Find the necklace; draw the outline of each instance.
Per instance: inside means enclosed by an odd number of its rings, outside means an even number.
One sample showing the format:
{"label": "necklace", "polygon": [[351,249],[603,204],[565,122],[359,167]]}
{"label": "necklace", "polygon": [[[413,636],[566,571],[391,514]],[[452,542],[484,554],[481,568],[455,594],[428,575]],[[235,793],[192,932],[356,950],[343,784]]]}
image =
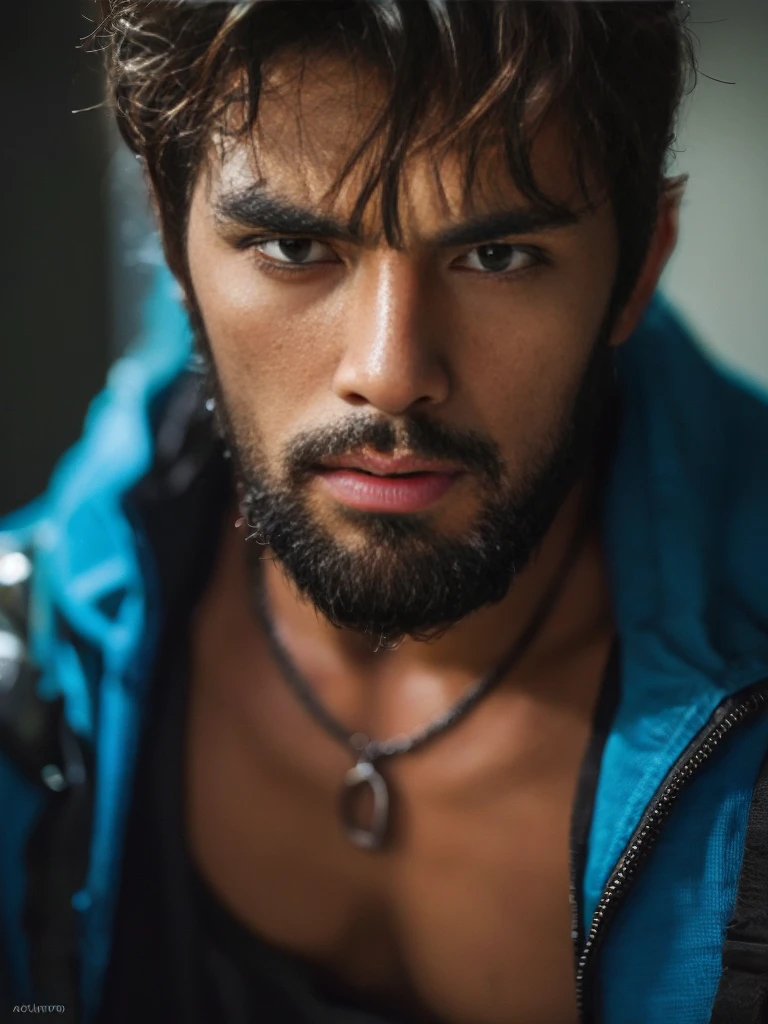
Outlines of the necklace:
{"label": "necklace", "polygon": [[[545,622],[569,575],[587,537],[591,517],[587,513],[582,521],[567,552],[525,628],[499,662],[470,686],[461,697],[442,715],[408,735],[402,734],[386,740],[374,739],[363,733],[350,730],[325,707],[279,638],[269,610],[264,585],[258,586],[256,608],[272,654],[285,680],[300,702],[320,726],[356,756],[356,764],[346,772],[341,787],[339,805],[342,828],[349,841],[360,850],[377,851],[385,846],[390,833],[390,790],[384,777],[376,768],[377,761],[412,752],[457,724],[487,695],[495,688],[523,655]],[[360,792],[367,787],[374,801],[369,827],[364,827],[355,821],[354,807]]]}

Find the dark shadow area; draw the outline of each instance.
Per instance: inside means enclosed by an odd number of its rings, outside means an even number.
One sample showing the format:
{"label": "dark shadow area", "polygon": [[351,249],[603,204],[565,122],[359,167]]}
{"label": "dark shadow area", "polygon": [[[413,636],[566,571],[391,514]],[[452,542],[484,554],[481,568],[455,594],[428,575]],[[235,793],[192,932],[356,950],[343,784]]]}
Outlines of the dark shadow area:
{"label": "dark shadow area", "polygon": [[73,115],[72,111],[101,101],[100,59],[79,52],[77,43],[90,29],[78,0],[29,0],[4,6],[0,45],[0,212],[2,243],[0,254],[0,516],[40,494],[58,457],[79,435],[87,403],[101,385],[109,359],[109,269],[107,255],[107,142],[103,114],[97,111]]}

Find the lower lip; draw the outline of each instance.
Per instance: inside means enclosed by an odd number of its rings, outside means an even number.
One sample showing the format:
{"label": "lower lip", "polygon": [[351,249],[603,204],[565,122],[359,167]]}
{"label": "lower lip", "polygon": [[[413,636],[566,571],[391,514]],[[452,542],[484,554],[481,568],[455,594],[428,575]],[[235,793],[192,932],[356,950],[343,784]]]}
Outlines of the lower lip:
{"label": "lower lip", "polygon": [[364,511],[397,514],[419,512],[436,503],[451,489],[457,478],[457,474],[437,473],[421,473],[404,476],[376,476],[349,469],[323,470],[318,477],[338,501],[348,507]]}

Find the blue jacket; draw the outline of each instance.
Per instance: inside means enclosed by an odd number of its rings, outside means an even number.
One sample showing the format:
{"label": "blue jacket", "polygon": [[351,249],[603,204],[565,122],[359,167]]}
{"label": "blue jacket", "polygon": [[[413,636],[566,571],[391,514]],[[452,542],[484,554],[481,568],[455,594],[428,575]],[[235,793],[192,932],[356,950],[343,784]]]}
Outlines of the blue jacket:
{"label": "blue jacket", "polygon": [[[734,909],[752,796],[768,746],[768,409],[767,399],[705,358],[667,303],[657,295],[639,328],[619,354],[622,423],[604,508],[604,533],[620,646],[620,694],[602,751],[577,884],[579,973],[585,1018],[616,1024],[702,1024],[709,1020],[721,975],[725,932]],[[106,388],[89,410],[83,438],[60,463],[42,500],[2,524],[0,551],[26,551],[34,570],[22,588],[5,574],[5,619],[0,622],[0,978],[12,1003],[42,999],[35,977],[62,978],[61,949],[71,924],[77,995],[85,1023],[94,1018],[108,961],[121,849],[142,714],[164,610],[158,597],[157,560],[132,497],[156,460],[156,417],[189,361],[189,329],[166,276],[161,276],[147,309],[145,335],[111,370]],[[24,679],[39,706],[50,711],[56,734],[25,760],[23,736],[14,746],[3,704]],[[73,865],[75,840],[55,845],[68,815],[81,823],[81,871]],[[43,854],[46,827],[55,851],[49,880]],[[28,613],[13,616],[22,589]],[[8,564],[23,576],[23,561]]]}

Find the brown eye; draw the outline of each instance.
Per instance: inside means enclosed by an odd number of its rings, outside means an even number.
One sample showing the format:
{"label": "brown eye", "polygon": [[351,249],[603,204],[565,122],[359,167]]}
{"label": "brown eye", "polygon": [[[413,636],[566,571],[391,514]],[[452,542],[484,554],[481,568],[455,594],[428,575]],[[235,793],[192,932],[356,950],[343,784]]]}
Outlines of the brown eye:
{"label": "brown eye", "polygon": [[303,265],[314,263],[336,261],[332,250],[325,244],[312,239],[292,238],[282,238],[260,242],[256,247],[261,254],[273,262],[285,265]]}
{"label": "brown eye", "polygon": [[525,269],[536,262],[536,257],[530,252],[510,243],[488,243],[475,248],[461,258],[458,264],[470,269],[492,273],[502,273]]}
{"label": "brown eye", "polygon": [[479,262],[484,269],[491,271],[503,271],[509,269],[515,251],[512,246],[508,245],[492,244],[478,247],[477,253]]}

